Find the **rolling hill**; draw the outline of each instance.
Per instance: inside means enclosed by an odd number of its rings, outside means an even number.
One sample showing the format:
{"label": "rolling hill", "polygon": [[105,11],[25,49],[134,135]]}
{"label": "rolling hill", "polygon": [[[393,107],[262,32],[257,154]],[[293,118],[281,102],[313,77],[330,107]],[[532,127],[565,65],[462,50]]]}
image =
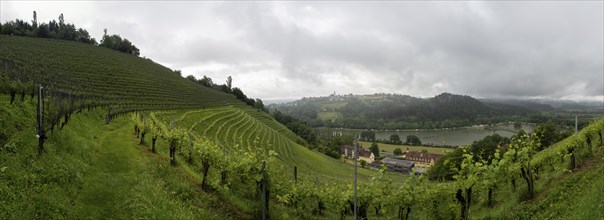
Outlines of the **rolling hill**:
{"label": "rolling hill", "polygon": [[284,104],[274,104],[269,107],[303,119],[312,126],[378,129],[406,129],[427,128],[456,127],[503,122],[521,118],[525,118],[538,112],[521,107],[498,103],[492,103],[482,102],[472,97],[447,93],[443,93],[434,97],[424,99],[404,95],[388,94],[360,95],[334,95],[327,97],[304,98],[300,100]]}

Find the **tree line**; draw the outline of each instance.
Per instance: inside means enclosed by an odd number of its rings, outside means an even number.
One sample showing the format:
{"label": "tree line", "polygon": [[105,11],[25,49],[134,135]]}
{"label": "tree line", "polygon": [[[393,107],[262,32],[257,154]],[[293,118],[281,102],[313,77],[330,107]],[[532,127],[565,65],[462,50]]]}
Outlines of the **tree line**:
{"label": "tree line", "polygon": [[[264,104],[261,99],[255,98],[257,99],[249,98],[245,94],[241,89],[237,87],[233,87],[232,84],[233,80],[231,76],[228,76],[225,84],[220,84],[214,83],[212,79],[205,75],[200,79],[198,79],[192,75],[187,75],[186,79],[199,84],[206,87],[229,94],[231,94],[248,105],[257,109],[268,113],[269,111],[266,109]],[[182,74],[180,70],[174,71],[178,74]]]}
{"label": "tree line", "polygon": [[58,18],[58,23],[56,20],[52,20],[47,23],[39,23],[37,17],[37,12],[33,10],[33,18],[31,23],[24,20],[16,19],[13,21],[8,21],[3,24],[0,23],[0,34],[6,35],[23,36],[41,38],[46,38],[73,41],[104,47],[130,54],[138,56],[140,55],[139,49],[131,42],[127,39],[115,34],[111,35],[107,35],[107,29],[104,30],[104,35],[99,44],[95,38],[91,37],[88,31],[82,28],[77,28],[74,24],[66,23],[65,24],[64,15],[60,14]]}

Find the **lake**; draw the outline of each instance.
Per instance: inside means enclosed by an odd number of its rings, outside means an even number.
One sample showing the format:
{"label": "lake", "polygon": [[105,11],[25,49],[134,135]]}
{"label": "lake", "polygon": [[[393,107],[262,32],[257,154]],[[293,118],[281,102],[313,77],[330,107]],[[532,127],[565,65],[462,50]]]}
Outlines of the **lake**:
{"label": "lake", "polygon": [[[507,137],[510,137],[515,134],[515,131],[512,124],[501,124],[495,126],[495,129],[486,129],[486,126],[465,127],[461,128],[418,130],[373,130],[376,134],[376,139],[385,140],[389,140],[390,135],[396,133],[398,134],[403,142],[405,141],[408,135],[414,135],[418,136],[423,144],[446,145],[456,145],[458,146],[471,144],[473,141],[480,140],[489,135],[496,134]],[[316,128],[315,130],[322,136],[341,135],[355,135],[364,130],[358,129],[332,128]],[[531,124],[523,124],[522,129],[528,132],[532,132],[536,126]]]}

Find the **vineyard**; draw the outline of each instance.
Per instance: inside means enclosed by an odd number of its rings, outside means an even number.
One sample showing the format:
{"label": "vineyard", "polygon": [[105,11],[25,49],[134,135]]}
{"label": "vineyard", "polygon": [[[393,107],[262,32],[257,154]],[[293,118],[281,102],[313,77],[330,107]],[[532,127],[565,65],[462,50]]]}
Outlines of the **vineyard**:
{"label": "vineyard", "polygon": [[11,104],[17,99],[23,101],[26,97],[32,99],[37,96],[37,88],[40,84],[44,89],[46,129],[52,129],[62,117],[66,118],[74,112],[86,108],[104,107],[109,109],[110,117],[128,112],[146,110],[194,108],[229,105],[238,106],[242,104],[233,97],[223,93],[199,86],[192,82],[183,79],[179,74],[152,61],[125,54],[121,54],[109,49],[99,48],[89,45],[50,39],[39,39],[24,37],[8,36],[2,35],[0,41],[0,94],[6,94],[11,96]]}
{"label": "vineyard", "polygon": [[[354,209],[353,167],[347,164],[306,148],[303,140],[264,112],[251,108],[231,95],[207,88],[182,78],[179,74],[150,60],[84,44],[58,40],[8,36],[0,37],[0,123],[4,129],[0,132],[0,176],[4,181],[0,182],[0,218],[83,218],[90,210],[96,218],[115,211],[114,218],[211,218],[256,219],[266,215],[274,219],[348,219],[356,212],[361,218],[406,219],[466,219],[470,218],[503,219],[602,217],[604,213],[593,211],[576,215],[566,211],[571,202],[578,199],[576,195],[602,186],[603,152],[604,120],[595,121],[575,135],[537,152],[540,147],[534,133],[514,137],[510,145],[500,149],[487,161],[476,162],[470,152],[454,160],[462,160],[461,167],[452,170],[455,182],[431,182],[422,176],[404,176],[387,172],[359,169],[359,183],[356,199],[358,206]],[[36,130],[49,133],[46,150],[35,153]],[[88,205],[99,201],[105,204],[120,202],[117,206]],[[585,205],[576,210],[604,210]],[[592,198],[595,204],[604,204],[596,193]],[[552,195],[563,191],[575,192],[556,197]],[[573,183],[586,185],[586,188],[575,187]]]}
{"label": "vineyard", "polygon": [[[198,110],[182,110],[167,112],[153,112],[144,116],[139,116],[138,127],[144,127],[143,122],[140,118],[148,118],[151,126],[158,124],[162,127],[174,127],[180,129],[183,144],[182,148],[186,149],[190,133],[193,140],[202,139],[210,141],[220,148],[225,154],[230,154],[234,157],[241,156],[240,149],[262,149],[275,152],[280,163],[289,166],[292,170],[295,165],[300,173],[312,173],[318,177],[345,181],[353,178],[352,167],[319,153],[313,152],[299,144],[302,140],[290,131],[263,112],[250,108],[217,107]],[[360,170],[360,178],[368,180],[372,172],[367,170]],[[150,128],[149,130],[162,130],[157,128]]]}
{"label": "vineyard", "polygon": [[[532,218],[535,213],[526,212],[521,205],[517,213],[497,213],[502,208],[496,204],[529,201],[537,196],[539,191],[547,191],[547,185],[574,171],[587,160],[601,161],[602,135],[604,131],[604,119],[593,123],[576,135],[554,145],[539,153],[535,151],[539,144],[538,139],[531,135],[525,135],[514,138],[511,145],[504,151],[499,149],[491,161],[473,162],[473,155],[467,153],[458,159],[463,161],[460,169],[455,171],[455,181],[442,183],[430,182],[422,177],[410,177],[401,182],[384,171],[374,173],[369,180],[361,183],[358,189],[358,204],[357,213],[363,218],[407,219],[411,218],[428,219],[456,218],[467,219],[473,216],[511,218]],[[149,117],[162,128],[168,123],[179,124],[184,128],[176,139],[181,138],[181,142],[187,142],[185,133],[192,132],[196,138],[202,139],[192,144],[201,161],[210,161],[208,165],[202,163],[201,167],[212,167],[219,173],[237,173],[259,183],[263,178],[259,176],[262,161],[269,161],[269,175],[272,185],[270,189],[277,206],[289,207],[288,212],[304,218],[345,218],[353,213],[353,195],[352,184],[345,182],[346,177],[333,179],[311,173],[297,176],[290,168],[295,165],[309,169],[314,169],[288,156],[280,157],[281,164],[275,160],[275,155],[288,154],[287,149],[269,147],[250,157],[249,152],[242,152],[239,162],[231,157],[237,153],[225,153],[235,150],[223,146],[253,146],[257,148],[271,145],[258,139],[251,141],[241,136],[229,126],[222,128],[226,124],[234,124],[235,129],[250,130],[246,122],[236,121],[246,117],[242,112],[231,109],[217,109],[201,111],[191,111],[181,114],[175,112],[162,114],[158,121],[152,112]],[[212,182],[215,188],[227,186],[231,183],[222,175]],[[142,126],[141,115],[133,116],[138,126]],[[264,137],[261,128],[250,128]],[[194,130],[200,124],[206,124],[206,129]],[[232,138],[214,134],[221,131]],[[209,178],[205,169],[203,179]],[[248,199],[253,200],[254,195],[248,195]],[[247,187],[255,188],[253,183]],[[194,120],[187,123],[189,117]]]}

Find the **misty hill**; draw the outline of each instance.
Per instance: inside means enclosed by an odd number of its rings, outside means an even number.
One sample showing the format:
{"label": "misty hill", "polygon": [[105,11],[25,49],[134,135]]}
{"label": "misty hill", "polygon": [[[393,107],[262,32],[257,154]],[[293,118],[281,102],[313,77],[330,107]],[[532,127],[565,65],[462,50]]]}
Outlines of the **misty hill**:
{"label": "misty hill", "polygon": [[470,96],[443,93],[431,98],[419,98],[406,95],[390,94],[356,95],[332,95],[325,97],[318,97],[304,98],[297,101],[284,104],[276,104],[269,106],[273,109],[287,113],[304,120],[312,126],[360,128],[395,129],[455,127],[519,120],[539,113],[535,110],[502,103],[482,102]]}
{"label": "misty hill", "polygon": [[535,111],[546,112],[557,110],[552,105],[529,100],[511,99],[494,99],[485,98],[479,100],[486,103],[501,104],[505,104],[524,108]]}
{"label": "misty hill", "polygon": [[604,107],[604,102],[592,101],[583,101],[563,100],[541,99],[531,99],[527,100],[519,99],[504,99],[486,98],[478,99],[482,102],[489,103],[504,104],[521,107],[535,111],[545,112],[562,111],[599,111],[601,112]]}

